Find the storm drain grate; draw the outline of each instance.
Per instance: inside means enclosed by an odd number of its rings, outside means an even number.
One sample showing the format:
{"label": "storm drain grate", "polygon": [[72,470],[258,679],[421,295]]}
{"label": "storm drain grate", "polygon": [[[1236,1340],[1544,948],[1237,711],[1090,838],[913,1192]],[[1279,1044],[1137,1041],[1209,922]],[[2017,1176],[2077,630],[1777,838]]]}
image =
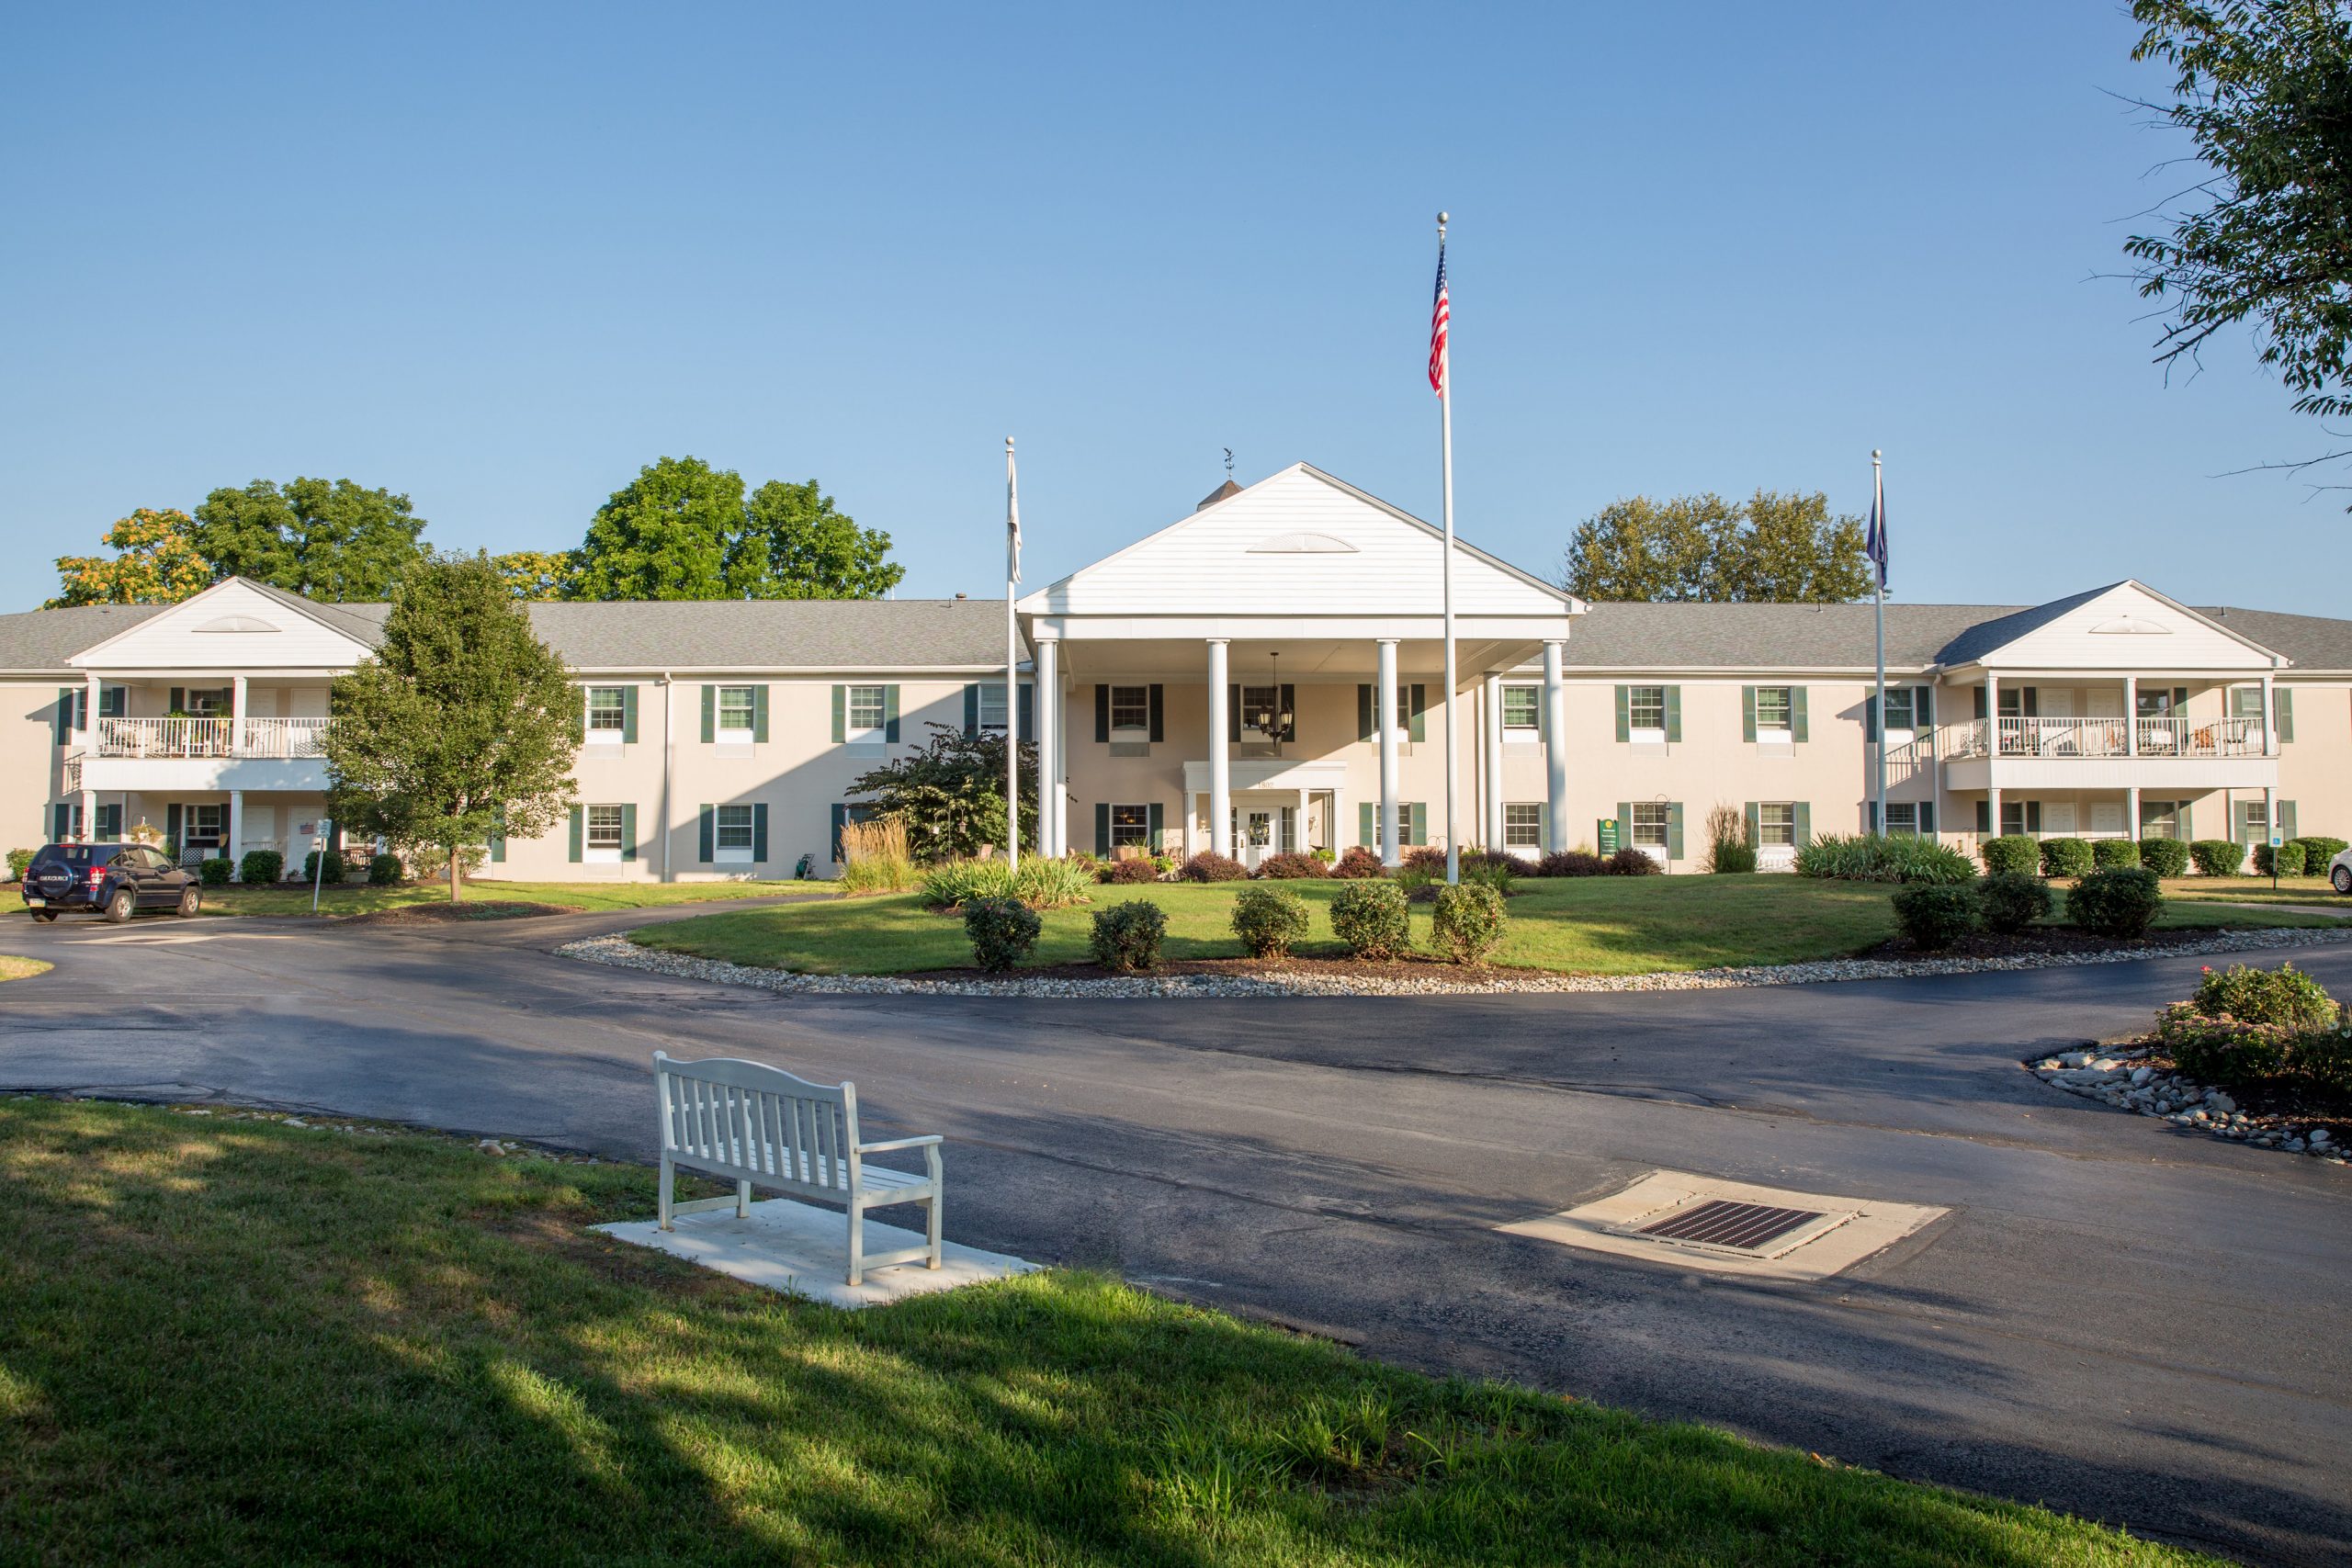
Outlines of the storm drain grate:
{"label": "storm drain grate", "polygon": [[1711,1200],[1677,1210],[1665,1218],[1640,1227],[1638,1234],[1664,1240],[1756,1253],[1793,1231],[1826,1217],[1826,1213],[1724,1200]]}

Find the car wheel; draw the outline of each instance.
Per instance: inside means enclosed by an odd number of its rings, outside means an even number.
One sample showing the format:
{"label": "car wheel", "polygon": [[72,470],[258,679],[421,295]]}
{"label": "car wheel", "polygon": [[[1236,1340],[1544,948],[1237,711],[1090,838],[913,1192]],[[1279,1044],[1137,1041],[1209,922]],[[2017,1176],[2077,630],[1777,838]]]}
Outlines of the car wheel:
{"label": "car wheel", "polygon": [[2352,896],[2352,867],[2337,866],[2333,870],[2331,880],[2335,892],[2341,895]]}
{"label": "car wheel", "polygon": [[131,919],[135,909],[134,897],[130,888],[122,887],[116,890],[110,897],[105,908],[105,919],[113,923],[125,923]]}
{"label": "car wheel", "polygon": [[176,913],[183,918],[191,918],[199,914],[200,894],[197,886],[191,885],[183,889]]}

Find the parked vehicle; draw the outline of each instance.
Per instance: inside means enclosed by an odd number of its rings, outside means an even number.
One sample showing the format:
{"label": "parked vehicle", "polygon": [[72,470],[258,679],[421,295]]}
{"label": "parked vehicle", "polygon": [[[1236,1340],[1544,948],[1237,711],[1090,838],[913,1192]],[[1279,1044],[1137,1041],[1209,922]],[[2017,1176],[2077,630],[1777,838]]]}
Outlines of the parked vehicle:
{"label": "parked vehicle", "polygon": [[2335,855],[2330,864],[2329,877],[2334,890],[2340,895],[2352,895],[2352,848]]}
{"label": "parked vehicle", "polygon": [[127,922],[138,910],[170,910],[187,918],[199,913],[200,891],[197,876],[148,846],[134,844],[54,843],[39,850],[26,871],[20,892],[34,920],[50,921],[67,912],[100,914],[112,922]]}

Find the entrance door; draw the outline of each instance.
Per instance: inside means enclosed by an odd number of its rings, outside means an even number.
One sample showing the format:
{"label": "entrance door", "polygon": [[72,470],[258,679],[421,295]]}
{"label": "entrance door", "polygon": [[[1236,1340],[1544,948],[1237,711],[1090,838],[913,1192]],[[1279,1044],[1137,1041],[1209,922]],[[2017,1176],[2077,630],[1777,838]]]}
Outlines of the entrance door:
{"label": "entrance door", "polygon": [[1266,808],[1252,808],[1243,813],[1242,823],[1243,861],[1253,872],[1267,855],[1274,852],[1273,842],[1274,812]]}

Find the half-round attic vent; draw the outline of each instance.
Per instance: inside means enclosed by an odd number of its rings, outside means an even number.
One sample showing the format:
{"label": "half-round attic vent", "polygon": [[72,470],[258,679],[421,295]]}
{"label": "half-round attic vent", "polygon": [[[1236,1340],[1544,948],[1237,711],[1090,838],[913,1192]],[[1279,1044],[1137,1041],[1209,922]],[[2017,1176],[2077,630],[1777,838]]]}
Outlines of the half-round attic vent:
{"label": "half-round attic vent", "polygon": [[2172,627],[2157,620],[2126,614],[2120,616],[2097,624],[2089,628],[2091,635],[2134,636],[2154,636],[2172,635]]}
{"label": "half-round attic vent", "polygon": [[236,614],[219,617],[193,628],[198,633],[276,633],[281,628],[265,620],[250,615]]}
{"label": "half-round attic vent", "polygon": [[1301,531],[1272,536],[1250,547],[1249,553],[1288,553],[1295,554],[1356,553],[1357,547],[1340,538],[1327,534]]}

